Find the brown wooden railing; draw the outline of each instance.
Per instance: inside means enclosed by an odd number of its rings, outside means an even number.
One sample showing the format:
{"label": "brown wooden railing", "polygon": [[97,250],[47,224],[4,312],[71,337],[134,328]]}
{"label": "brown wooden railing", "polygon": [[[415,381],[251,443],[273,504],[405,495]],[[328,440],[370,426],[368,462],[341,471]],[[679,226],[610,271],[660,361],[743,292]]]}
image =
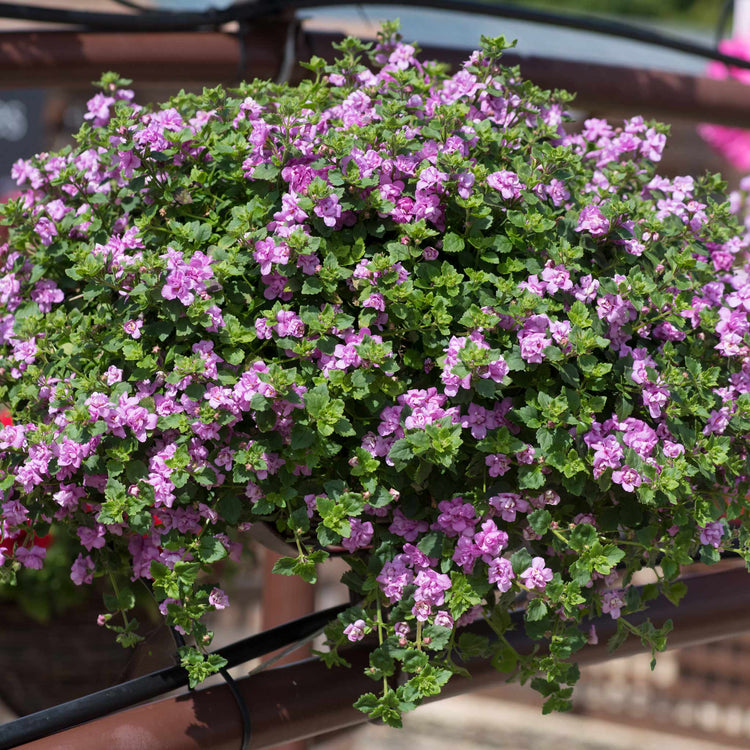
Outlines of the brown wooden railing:
{"label": "brown wooden railing", "polygon": [[[299,79],[304,73],[295,61],[315,55],[330,59],[334,56],[333,44],[344,35],[306,30],[289,17],[257,22],[242,36],[218,32],[118,33],[53,31],[0,33],[0,89],[58,86],[87,88],[105,70],[114,70],[141,83],[232,83],[247,77]],[[520,65],[523,75],[546,88],[567,88],[578,92],[577,107],[634,108],[644,115],[750,127],[750,88],[735,81],[719,81],[667,72],[507,55],[508,63]],[[366,722],[366,717],[351,706],[356,697],[374,686],[363,674],[368,652],[362,648],[350,650],[351,669],[329,670],[314,658],[257,674],[238,682],[252,719],[252,748],[263,748]],[[89,748],[171,750],[239,747],[242,727],[239,712],[226,685],[193,692],[132,708],[21,746],[29,750],[52,750]],[[692,578],[687,595],[678,609],[662,597],[653,603],[647,614],[657,626],[670,617],[676,626],[669,640],[670,649],[750,633],[750,574],[740,569]],[[485,661],[469,664],[473,679],[454,678],[441,697],[475,690],[506,680]],[[608,617],[596,621],[600,645],[586,647],[576,658],[583,665],[611,659],[605,644],[617,625]],[[470,50],[424,47],[424,56],[457,65],[468,56]],[[522,653],[536,646],[519,631],[512,632],[511,643]],[[643,647],[631,638],[615,656],[630,655]],[[289,40],[293,40],[294,60],[289,59]],[[635,625],[647,615],[630,618]]]}

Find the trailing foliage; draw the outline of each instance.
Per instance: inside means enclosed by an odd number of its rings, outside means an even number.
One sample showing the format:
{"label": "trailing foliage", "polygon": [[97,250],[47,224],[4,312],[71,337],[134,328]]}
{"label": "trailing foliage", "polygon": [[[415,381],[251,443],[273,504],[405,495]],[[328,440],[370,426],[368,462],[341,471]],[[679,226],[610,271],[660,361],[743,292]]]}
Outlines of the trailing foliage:
{"label": "trailing foliage", "polygon": [[[370,635],[375,642],[368,674],[384,687],[359,699],[359,708],[392,724],[459,671],[458,657],[480,656],[532,683],[547,697],[547,710],[568,706],[576,651],[593,637],[586,620],[604,613],[620,620],[619,641],[633,633],[658,651],[669,628],[634,627],[626,619],[660,589],[677,602],[684,590],[677,573],[697,556],[710,563],[734,540],[749,554],[744,522],[750,401],[747,337],[750,284],[741,264],[746,244],[714,178],[659,178],[654,171],[665,143],[664,128],[635,117],[618,127],[593,119],[573,136],[562,130],[567,95],[541,91],[498,63],[505,41],[488,39],[454,76],[435,63],[424,63],[387,28],[374,48],[351,39],[341,44],[339,62],[310,61],[311,79],[291,88],[257,80],[233,92],[182,93],[162,107],[140,108],[115,74],[105,75],[74,148],[17,163],[13,173],[24,193],[5,207],[0,292],[0,395],[16,420],[0,432],[3,573],[42,566],[45,552],[28,528],[43,536],[50,524],[72,530],[81,545],[70,576],[80,585],[97,575],[148,580],[169,622],[195,639],[182,654],[194,684],[222,664],[202,657],[210,641],[202,616],[227,605],[226,594],[204,574],[233,550],[252,524],[269,523],[299,551],[278,563],[276,572],[315,581],[317,567],[333,552],[344,552],[351,568],[344,579],[361,601],[329,629],[328,663],[341,663],[337,648]],[[119,586],[101,619],[127,645],[138,641],[131,588]],[[520,656],[502,638],[520,607],[530,636],[550,643],[548,656]],[[457,626],[484,617],[499,637],[493,642],[459,630]],[[654,568],[659,583],[641,592],[629,584],[640,569]],[[387,682],[397,669],[407,677],[396,690]]]}

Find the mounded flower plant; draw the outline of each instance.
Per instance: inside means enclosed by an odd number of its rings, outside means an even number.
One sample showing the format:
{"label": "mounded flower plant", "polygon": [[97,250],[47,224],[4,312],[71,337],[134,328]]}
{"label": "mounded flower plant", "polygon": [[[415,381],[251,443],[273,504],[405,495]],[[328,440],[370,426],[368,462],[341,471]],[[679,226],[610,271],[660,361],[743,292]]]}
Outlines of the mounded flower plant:
{"label": "mounded flower plant", "polygon": [[[344,578],[358,602],[328,628],[327,662],[343,662],[347,643],[371,637],[373,692],[359,699],[359,708],[391,724],[450,679],[462,654],[480,655],[528,679],[548,697],[546,709],[566,707],[576,675],[575,652],[594,636],[586,621],[603,613],[619,620],[617,641],[634,634],[659,651],[669,627],[633,626],[627,618],[660,589],[677,602],[686,588],[677,579],[682,564],[716,561],[724,548],[750,556],[745,520],[750,422],[750,278],[744,268],[746,242],[715,177],[663,179],[654,172],[666,142],[665,128],[636,117],[619,126],[592,119],[572,135],[563,128],[567,95],[542,91],[499,64],[504,40],[487,40],[454,76],[441,65],[424,62],[387,27],[375,47],[347,39],[334,66],[313,58],[310,78],[294,88],[257,80],[232,92],[181,93],[162,107],[139,107],[118,76],[105,74],[74,147],[15,164],[14,175],[23,193],[2,210],[10,238],[2,248],[0,288],[0,396],[16,422],[0,431],[2,575],[44,565],[45,548],[34,541],[48,532],[71,535],[80,549],[70,571],[76,584],[108,575],[117,585],[100,620],[127,646],[139,640],[132,609],[135,581],[146,580],[169,623],[193,638],[181,654],[194,684],[222,665],[206,654],[211,638],[202,617],[228,603],[212,566],[235,550],[253,524],[268,524],[298,551],[277,564],[277,572],[311,581],[330,553],[343,553],[351,568]],[[529,634],[551,644],[546,656],[518,656],[503,637],[520,608]],[[462,635],[459,625],[485,617],[498,639]],[[644,590],[631,586],[634,573],[652,567],[659,583]],[[397,668],[407,677],[396,690],[383,680]]]}

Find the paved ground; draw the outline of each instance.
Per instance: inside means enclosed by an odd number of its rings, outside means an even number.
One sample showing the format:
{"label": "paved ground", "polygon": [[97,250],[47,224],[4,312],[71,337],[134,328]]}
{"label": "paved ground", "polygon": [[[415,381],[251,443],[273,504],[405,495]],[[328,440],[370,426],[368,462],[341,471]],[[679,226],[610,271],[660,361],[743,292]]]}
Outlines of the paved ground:
{"label": "paved ground", "polygon": [[728,746],[702,741],[696,741],[663,733],[649,731],[569,714],[542,716],[536,708],[472,696],[462,696],[423,707],[407,718],[403,730],[392,730],[387,727],[368,725],[348,735],[315,745],[316,750],[605,750],[725,750]]}

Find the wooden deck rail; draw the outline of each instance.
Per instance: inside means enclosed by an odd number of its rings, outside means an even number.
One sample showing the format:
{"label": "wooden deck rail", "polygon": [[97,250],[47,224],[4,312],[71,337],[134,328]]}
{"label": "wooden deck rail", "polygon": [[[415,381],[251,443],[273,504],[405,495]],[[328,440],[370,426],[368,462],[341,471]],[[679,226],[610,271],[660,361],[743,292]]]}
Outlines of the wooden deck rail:
{"label": "wooden deck rail", "polygon": [[[128,33],[79,32],[65,31],[0,33],[0,89],[58,86],[89,88],[104,70],[114,70],[140,84],[167,83],[236,83],[240,77],[276,78],[284,66],[284,52],[291,21],[269,20],[254,25],[244,37],[222,32]],[[577,102],[582,106],[637,108],[640,113],[665,119],[682,118],[750,128],[750,88],[734,80],[717,80],[675,73],[534,57],[507,55],[509,64],[520,64],[523,75],[546,88],[566,88],[577,93]],[[341,34],[296,29],[296,61],[314,54],[330,60],[334,54],[332,43],[343,38]],[[457,65],[467,57],[471,50],[426,46],[423,56]],[[302,70],[295,65],[292,78],[300,77]]]}
{"label": "wooden deck rail", "polygon": [[[252,748],[258,749],[364,723],[368,718],[351,706],[359,694],[377,689],[378,685],[364,676],[363,669],[367,662],[367,649],[353,647],[347,654],[353,668],[328,670],[321,662],[311,659],[253,675],[238,682],[252,717]],[[229,690],[222,686],[197,691],[139,706],[21,746],[22,750],[80,750],[84,748],[106,748],[110,750],[196,750],[209,747],[218,750],[237,750],[241,734],[240,716]],[[653,601],[648,612],[630,616],[629,621],[636,625],[648,616],[657,626],[672,618],[675,628],[668,641],[669,648],[689,646],[750,632],[750,575],[742,568],[688,579],[688,592],[678,608],[662,597]],[[456,677],[444,688],[443,698],[484,688],[506,680],[508,676],[497,673],[488,662],[476,661],[468,664],[472,679]],[[607,616],[595,620],[599,643],[585,648],[575,656],[581,665],[597,663],[612,658],[605,645],[616,629],[616,622]],[[519,652],[526,653],[537,644],[517,630],[510,633],[509,640]],[[628,656],[643,650],[641,642],[631,638],[617,651],[616,656]],[[488,634],[485,624],[471,626],[473,631]]]}

